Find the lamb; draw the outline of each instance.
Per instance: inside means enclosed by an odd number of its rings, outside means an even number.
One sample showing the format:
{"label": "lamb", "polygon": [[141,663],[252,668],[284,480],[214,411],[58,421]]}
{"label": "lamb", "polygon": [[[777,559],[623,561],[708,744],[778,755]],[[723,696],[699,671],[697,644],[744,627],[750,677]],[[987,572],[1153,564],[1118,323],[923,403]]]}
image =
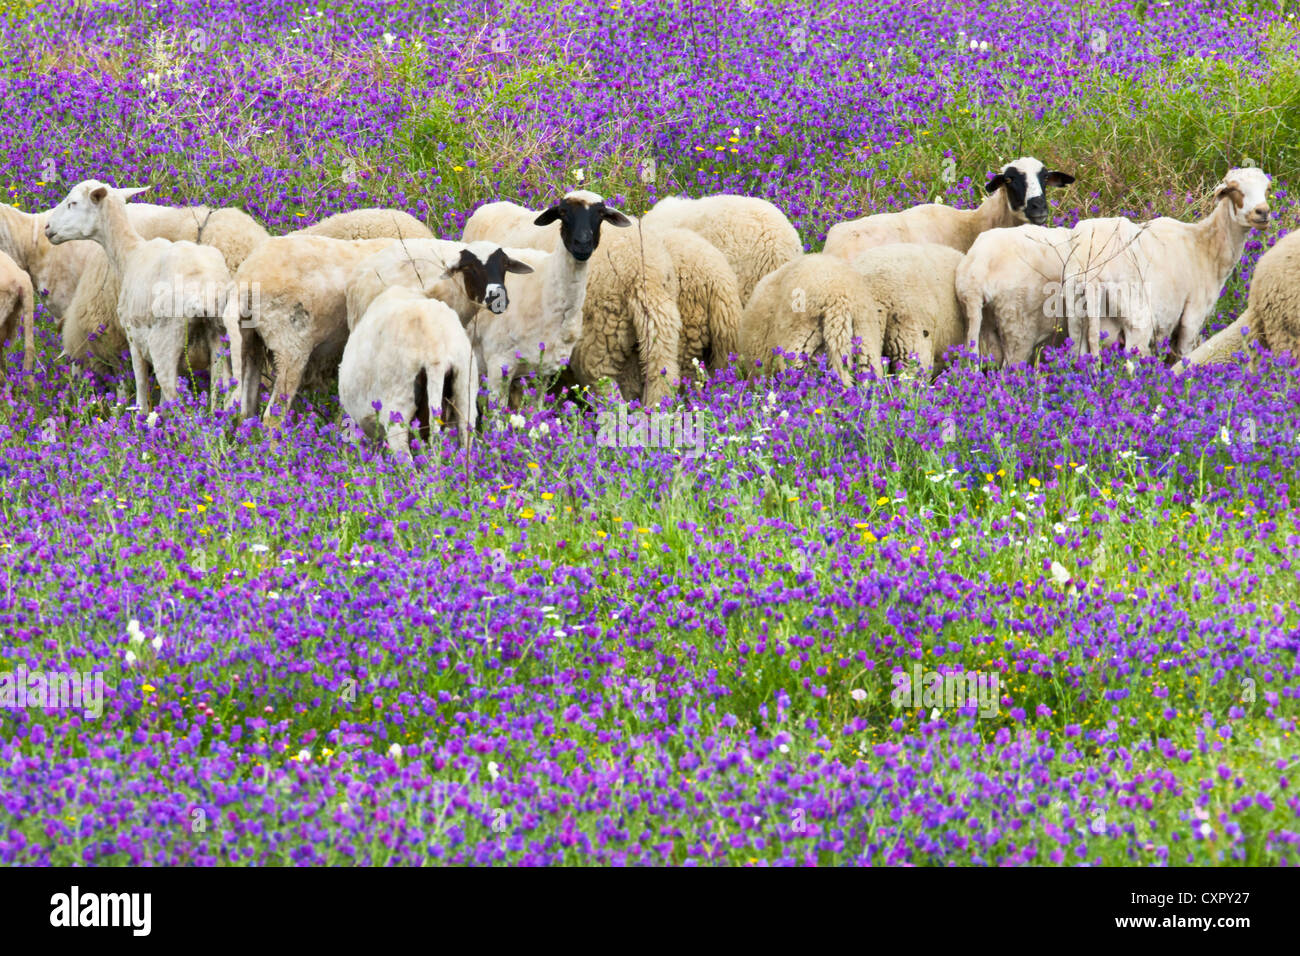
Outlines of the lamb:
{"label": "lamb", "polygon": [[1147,356],[1153,343],[1171,339],[1175,361],[1189,355],[1195,347],[1205,321],[1217,303],[1228,277],[1241,259],[1248,232],[1271,221],[1267,193],[1272,180],[1260,169],[1252,167],[1231,169],[1213,191],[1215,207],[1205,218],[1189,224],[1166,216],[1138,225],[1115,219],[1085,220],[1073,229],[1074,254],[1085,261],[1098,263],[1089,282],[1126,292],[1102,308],[1097,295],[1088,297],[1088,321],[1117,336],[1122,331],[1127,346]]}
{"label": "lamb", "polygon": [[[179,365],[191,325],[206,338],[211,356],[220,354],[220,340],[217,323],[229,291],[230,275],[221,253],[212,247],[163,239],[145,240],[130,224],[124,198],[136,190],[116,190],[94,179],[79,183],[50,214],[44,230],[53,244],[79,239],[92,239],[101,245],[119,281],[118,315],[130,348],[139,411],[150,411],[149,366],[154,367],[165,402],[177,399]],[[210,407],[215,407],[216,385],[215,379],[209,392]]]}
{"label": "lamb", "polygon": [[1175,370],[1180,373],[1192,365],[1225,363],[1236,353],[1257,340],[1266,348],[1276,353],[1288,353],[1300,360],[1300,232],[1291,232],[1280,240],[1260,258],[1254,270],[1246,308],[1238,319],[1194,350]]}
{"label": "lamb", "polygon": [[737,278],[742,305],[747,301],[761,278],[803,254],[803,245],[795,228],[776,206],[764,199],[728,194],[721,194],[695,199],[680,197],[667,197],[659,201],[644,217],[645,225],[662,229],[681,228],[697,233],[723,253]]}
{"label": "lamb", "polygon": [[739,353],[739,327],[743,304],[739,283],[726,257],[701,235],[686,229],[662,229],[655,227],[668,251],[678,278],[679,288],[677,303],[682,322],[678,359],[680,368],[686,369],[692,360],[698,360],[712,371],[726,367],[730,356]]}
{"label": "lamb", "polygon": [[391,452],[403,459],[410,459],[408,428],[388,424],[388,416],[396,411],[407,425],[415,421],[418,413],[427,429],[432,427],[434,418],[441,416],[444,394],[448,394],[462,449],[468,449],[470,433],[477,418],[478,371],[471,344],[455,311],[439,300],[428,298],[421,290],[396,285],[378,293],[347,340],[339,368],[339,398],[347,416],[373,439],[385,434]]}
{"label": "lamb", "polygon": [[433,239],[433,234],[425,224],[404,211],[393,209],[365,209],[335,214],[308,227],[287,235],[310,235],[345,240],[357,240],[383,238],[408,239]]}
{"label": "lamb", "polygon": [[559,246],[552,251],[507,248],[508,253],[531,264],[533,275],[517,284],[510,307],[498,316],[480,314],[471,332],[476,353],[487,373],[489,393],[498,405],[506,405],[514,379],[524,372],[542,376],[555,375],[567,366],[583,334],[583,317],[593,254],[602,246],[600,227],[604,222],[619,228],[631,227],[631,219],[604,204],[602,197],[585,190],[574,190],[534,218],[532,227],[544,227],[559,222]]}
{"label": "lamb", "polygon": [[[329,370],[336,368],[348,335],[348,289],[363,261],[402,242],[389,238],[350,240],[299,234],[269,239],[252,253],[236,273],[237,294],[228,301],[222,319],[229,337],[236,384],[229,401],[241,400],[241,414],[255,414],[258,406],[262,366],[266,349],[274,355],[277,374],[263,420],[271,425],[277,400],[288,411],[309,364]],[[488,276],[486,265],[466,251],[440,278],[459,276],[471,297],[492,295],[496,308],[505,308],[504,274]]]}
{"label": "lamb", "polygon": [[809,253],[762,278],[741,315],[740,348],[746,371],[768,373],[780,371],[789,359],[781,353],[811,357],[824,348],[828,356],[828,364],[846,386],[852,384],[850,361],[854,337],[861,339],[856,365],[859,372],[867,365],[881,377],[886,309],[872,297],[866,279],[841,258]]}
{"label": "lamb", "polygon": [[4,371],[6,360],[4,346],[17,331],[20,324],[23,330],[24,357],[23,368],[27,373],[33,371],[35,356],[34,329],[34,294],[31,278],[7,255],[0,251],[0,374]]}
{"label": "lamb", "polygon": [[1071,174],[1046,168],[1042,162],[1032,157],[1022,157],[1007,164],[986,185],[987,198],[975,210],[963,210],[936,203],[919,205],[897,213],[882,213],[836,224],[828,232],[823,253],[851,260],[868,248],[897,243],[944,244],[965,254],[979,236],[992,229],[1014,227],[1027,222],[1041,226],[1048,218],[1047,188],[1067,186],[1075,180]]}
{"label": "lamb", "polygon": [[496,315],[506,310],[510,300],[505,287],[506,273],[525,275],[533,270],[530,266],[514,259],[493,242],[467,243],[436,239],[411,239],[392,242],[384,249],[359,263],[347,282],[347,322],[349,330],[353,329],[373,300],[386,288],[397,285],[418,290],[451,306],[464,324],[468,324],[484,305]]}
{"label": "lamb", "polygon": [[965,321],[967,343],[1002,366],[1031,361],[1042,347],[1059,341],[1067,329],[1081,347],[1085,344],[1094,351],[1095,331],[1089,328],[1087,337],[1079,333],[1074,294],[1076,279],[1071,230],[1028,225],[1013,229],[991,231],[980,235],[956,269],[954,287]]}
{"label": "lamb", "polygon": [[[583,311],[582,335],[571,356],[568,371],[580,387],[612,381],[625,400],[639,399],[645,405],[656,404],[676,388],[680,378],[679,343],[682,321],[677,305],[679,285],[670,254],[659,234],[644,227],[621,229],[601,239],[599,225],[610,219],[599,195],[580,190],[567,194],[603,211],[591,219],[588,241],[593,250]],[[538,213],[512,203],[498,202],[479,207],[466,223],[464,241],[491,239],[509,247],[555,251],[562,233],[555,222],[540,226],[535,223]],[[617,217],[633,225],[637,221],[618,213]]]}
{"label": "lamb", "polygon": [[852,260],[851,267],[864,278],[871,296],[886,311],[882,353],[898,365],[913,356],[924,372],[941,371],[947,366],[945,352],[966,342],[966,327],[955,287],[957,270],[964,257],[960,252],[945,246],[902,243],[867,250]]}

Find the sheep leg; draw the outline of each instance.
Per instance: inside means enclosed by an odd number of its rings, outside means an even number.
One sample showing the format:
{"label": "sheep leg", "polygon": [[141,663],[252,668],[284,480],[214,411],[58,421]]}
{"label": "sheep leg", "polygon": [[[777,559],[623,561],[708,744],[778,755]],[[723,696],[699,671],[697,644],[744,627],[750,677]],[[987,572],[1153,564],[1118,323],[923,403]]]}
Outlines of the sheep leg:
{"label": "sheep leg", "polygon": [[218,397],[219,387],[229,378],[230,368],[228,352],[222,345],[220,331],[214,321],[204,322],[205,334],[208,342],[209,352],[213,359],[210,365],[208,413],[215,414],[218,406]]}
{"label": "sheep leg", "polygon": [[[34,330],[34,295],[31,288],[25,286],[22,292],[21,300],[24,343],[24,358],[23,367],[24,371],[29,373],[34,370],[35,353]],[[29,381],[29,387],[34,383]]]}
{"label": "sheep leg", "polygon": [[305,362],[294,361],[286,355],[281,361],[277,362],[278,367],[276,378],[264,417],[264,424],[269,427],[278,423],[275,413],[277,401],[284,405],[281,417],[287,416],[297,392],[304,370]]}
{"label": "sheep leg", "polygon": [[150,352],[153,362],[155,375],[158,380],[164,402],[173,402],[178,398],[179,366],[186,338],[188,321],[182,318],[168,322],[160,328],[156,327],[150,337]]}
{"label": "sheep leg", "polygon": [[1194,365],[1228,363],[1234,354],[1247,348],[1258,338],[1254,330],[1244,334],[1250,325],[1250,313],[1248,309],[1234,322],[1210,338],[1183,358],[1174,367],[1175,374],[1181,374]]}
{"label": "sheep leg", "polygon": [[134,341],[130,341],[129,346],[132,365],[135,381],[137,410],[142,414],[148,415],[150,409],[150,389],[148,375],[148,364],[141,349]]}
{"label": "sheep leg", "polygon": [[262,386],[264,349],[259,339],[251,337],[242,343],[242,367],[240,383],[242,393],[240,398],[241,408],[241,417],[256,416]]}

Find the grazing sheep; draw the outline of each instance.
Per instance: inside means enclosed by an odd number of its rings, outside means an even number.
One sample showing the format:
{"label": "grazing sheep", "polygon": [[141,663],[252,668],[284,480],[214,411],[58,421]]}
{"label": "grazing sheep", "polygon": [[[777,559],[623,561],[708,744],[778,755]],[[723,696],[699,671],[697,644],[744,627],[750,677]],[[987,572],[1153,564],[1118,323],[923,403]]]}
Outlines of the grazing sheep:
{"label": "grazing sheep", "polygon": [[[1073,272],[1071,230],[1028,225],[1013,229],[990,231],[980,236],[957,267],[953,285],[964,316],[967,344],[1003,367],[1033,360],[1040,349],[1059,340],[1075,315],[1072,279],[1076,278]],[[1084,338],[1071,323],[1068,331],[1081,343]],[[1090,328],[1087,340],[1090,347],[1096,336]]]}
{"label": "grazing sheep", "polygon": [[384,249],[359,263],[347,282],[347,319],[349,331],[354,327],[375,297],[386,288],[397,285],[418,290],[451,306],[464,324],[469,323],[483,305],[498,315],[510,304],[505,285],[505,273],[526,274],[532,270],[525,264],[514,260],[494,242],[467,243],[436,239],[412,239],[392,242]]}
{"label": "grazing sheep", "polygon": [[[595,214],[582,226],[586,243],[595,249],[588,276],[581,337],[568,366],[574,380],[581,386],[595,385],[606,378],[614,383],[625,400],[639,399],[645,405],[656,404],[676,388],[680,379],[679,344],[682,322],[677,303],[679,285],[670,254],[656,232],[639,226],[600,237],[600,224],[608,220],[619,226],[637,221],[604,207],[600,196],[580,189],[567,195],[585,200]],[[539,214],[512,203],[498,202],[479,207],[466,224],[464,241],[491,239],[509,247],[555,251],[562,233],[555,220],[544,226],[534,223]]]}
{"label": "grazing sheep", "polygon": [[850,362],[855,337],[862,340],[856,362],[859,373],[867,365],[879,376],[883,374],[881,358],[886,317],[884,306],[874,300],[864,278],[841,258],[812,253],[798,258],[760,280],[742,315],[740,331],[741,353],[747,369],[768,373],[780,371],[789,360],[783,354],[811,357],[824,348],[828,356],[828,364],[846,386],[853,383]]}
{"label": "grazing sheep", "polygon": [[726,194],[721,194],[695,199],[680,197],[665,197],[643,216],[646,227],[687,229],[698,234],[722,252],[735,274],[742,305],[747,301],[761,278],[803,254],[803,245],[795,228],[776,206],[764,199]]}
{"label": "grazing sheep", "polygon": [[393,209],[365,209],[335,214],[308,227],[292,232],[287,235],[310,235],[345,240],[357,240],[382,238],[405,239],[433,239],[433,234],[425,224],[404,211]]}
{"label": "grazing sheep", "polygon": [[1041,226],[1048,218],[1047,187],[1062,187],[1074,182],[1074,176],[1063,172],[1047,170],[1040,161],[1032,157],[1023,157],[1008,164],[986,184],[987,197],[976,210],[964,210],[936,203],[919,205],[897,213],[882,213],[836,224],[828,232],[824,253],[851,260],[866,249],[888,244],[911,243],[945,245],[966,253],[980,235],[997,228],[1015,227],[1026,222]]}
{"label": "grazing sheep", "polygon": [[4,371],[6,360],[4,346],[16,333],[21,323],[23,331],[24,356],[23,369],[30,373],[34,368],[35,351],[34,334],[34,296],[31,278],[7,255],[0,251],[0,372]]}
{"label": "grazing sheep", "polygon": [[[230,273],[220,252],[212,247],[160,239],[145,240],[130,224],[124,194],[94,179],[76,185],[47,218],[46,237],[54,244],[80,239],[92,239],[102,246],[119,282],[118,315],[129,344],[136,387],[137,407],[147,413],[150,407],[148,367],[153,365],[165,402],[177,399],[179,366],[191,326],[207,340],[210,356],[220,354],[219,320],[230,286]],[[215,407],[217,387],[215,377],[209,392],[210,407]]]}
{"label": "grazing sheep", "polygon": [[739,326],[743,302],[737,278],[723,253],[700,235],[687,229],[656,229],[671,256],[679,285],[677,304],[682,323],[679,345],[679,367],[687,369],[692,360],[698,360],[712,371],[726,367],[730,356],[739,353]]}
{"label": "grazing sheep", "polygon": [[[456,313],[445,303],[427,297],[422,291],[394,285],[375,297],[348,338],[339,367],[339,399],[348,417],[372,438],[385,437],[393,454],[410,459],[408,427],[419,415],[428,430],[441,415],[444,395],[449,397],[462,448],[467,449],[477,415],[478,370],[471,345]],[[402,426],[388,424],[392,412],[401,413]]]}
{"label": "grazing sheep", "polygon": [[891,245],[867,250],[851,261],[851,267],[864,278],[872,296],[885,310],[886,321],[883,336],[883,355],[899,364],[913,356],[925,372],[944,370],[947,365],[944,353],[966,341],[966,325],[955,289],[957,269],[965,257],[959,252],[946,246],[910,244]]}
{"label": "grazing sheep", "polygon": [[1180,373],[1192,365],[1225,363],[1256,339],[1266,348],[1277,353],[1290,353],[1294,359],[1300,360],[1300,230],[1283,237],[1259,259],[1253,273],[1246,309],[1237,320],[1194,350],[1176,369]]}
{"label": "grazing sheep", "polygon": [[1242,257],[1248,232],[1271,221],[1267,193],[1272,180],[1257,167],[1231,169],[1214,190],[1215,208],[1204,218],[1191,224],[1164,216],[1138,225],[1122,219],[1084,220],[1072,232],[1075,258],[1088,265],[1089,285],[1122,292],[1118,295],[1090,295],[1087,302],[1088,320],[1116,338],[1122,332],[1126,347],[1151,355],[1152,344],[1171,339],[1175,360],[1192,354],[1205,321],[1216,305],[1229,276]]}
{"label": "grazing sheep", "polygon": [[[603,222],[624,229],[632,222],[620,212],[604,205],[603,199],[590,191],[574,190],[533,219],[532,228],[559,223],[559,244],[551,253],[535,249],[507,249],[510,255],[528,262],[533,273],[515,284],[510,306],[496,317],[481,312],[470,329],[477,357],[487,374],[489,392],[496,404],[506,405],[513,381],[523,373],[545,377],[555,375],[567,366],[583,335],[583,317],[593,256],[602,245],[600,227]],[[607,233],[604,242],[612,241]]]}

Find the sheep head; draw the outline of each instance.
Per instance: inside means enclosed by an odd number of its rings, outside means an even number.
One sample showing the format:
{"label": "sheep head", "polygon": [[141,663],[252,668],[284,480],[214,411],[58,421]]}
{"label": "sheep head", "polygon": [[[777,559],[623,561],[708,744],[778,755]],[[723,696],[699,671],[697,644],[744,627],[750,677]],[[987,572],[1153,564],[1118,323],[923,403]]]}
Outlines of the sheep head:
{"label": "sheep head", "polygon": [[1005,165],[999,174],[992,177],[986,185],[986,192],[991,194],[1000,188],[1004,190],[1006,201],[1014,217],[1020,221],[1042,226],[1048,219],[1047,187],[1064,187],[1075,181],[1074,175],[1055,170],[1048,170],[1042,162],[1033,157],[1022,157]]}
{"label": "sheep head", "polygon": [[506,273],[525,275],[533,272],[532,267],[511,257],[504,249],[490,242],[481,241],[470,244],[461,251],[458,261],[447,268],[442,277],[446,279],[459,278],[464,288],[465,294],[472,302],[484,305],[494,314],[501,314],[508,308],[509,300],[505,285]]}
{"label": "sheep head", "polygon": [[93,179],[84,181],[74,186],[66,197],[50,213],[46,223],[45,234],[51,243],[58,244],[73,240],[94,238],[102,227],[104,203],[112,198],[123,203],[149,186],[117,188]]}
{"label": "sheep head", "polygon": [[1231,169],[1215,188],[1214,195],[1216,202],[1231,200],[1230,215],[1238,225],[1248,228],[1268,225],[1271,215],[1267,195],[1272,179],[1257,167]]}
{"label": "sheep head", "polygon": [[572,257],[579,262],[586,262],[595,251],[599,244],[601,224],[606,222],[617,227],[627,227],[632,224],[630,219],[620,212],[605,205],[602,196],[586,190],[575,190],[569,192],[555,205],[542,212],[534,221],[534,225],[543,227],[559,220],[560,226],[561,242]]}

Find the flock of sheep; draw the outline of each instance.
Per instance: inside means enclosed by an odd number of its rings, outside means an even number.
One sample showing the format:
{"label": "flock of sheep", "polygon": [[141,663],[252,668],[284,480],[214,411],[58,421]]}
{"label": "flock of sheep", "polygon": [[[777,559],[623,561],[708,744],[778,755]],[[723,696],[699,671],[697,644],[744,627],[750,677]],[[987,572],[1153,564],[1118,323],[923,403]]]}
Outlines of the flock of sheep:
{"label": "flock of sheep", "polygon": [[1068,334],[1082,352],[1098,353],[1102,334],[1143,354],[1170,338],[1177,358],[1220,360],[1245,343],[1244,326],[1269,349],[1295,351],[1300,341],[1300,241],[1293,232],[1260,260],[1244,316],[1194,353],[1202,329],[1242,253],[1248,231],[1269,222],[1268,177],[1256,168],[1232,169],[1214,189],[1214,209],[1201,221],[1089,219],[1070,229],[1046,227],[1048,188],[1068,186],[1074,178],[1026,156],[1008,164],[986,184],[987,198],[973,211],[932,203],[835,225],[820,254],[805,254],[797,232],[780,210],[765,200],[731,195],[663,199],[638,220],[610,207],[596,193],[575,189],[544,211],[496,201],[474,211],[460,241],[436,239],[422,223],[400,210],[371,209],[342,214],[276,238],[239,209],[173,208],[126,202],[137,192],[90,180],[76,185],[55,209],[36,214],[0,206],[0,343],[24,326],[26,368],[34,366],[33,289],[60,323],[64,353],[113,365],[129,347],[140,411],[151,408],[150,367],[166,400],[175,399],[182,370],[212,369],[211,408],[224,384],[244,415],[258,412],[264,365],[275,362],[265,415],[290,406],[305,376],[337,372],[340,403],[353,423],[408,456],[408,431],[389,422],[456,421],[463,443],[476,423],[480,369],[495,402],[505,405],[522,377],[605,389],[651,405],[670,393],[692,365],[715,369],[734,359],[750,375],[822,352],[846,384],[866,369],[883,375],[885,359],[939,371],[949,349],[965,343],[1001,365],[1028,360]]}

